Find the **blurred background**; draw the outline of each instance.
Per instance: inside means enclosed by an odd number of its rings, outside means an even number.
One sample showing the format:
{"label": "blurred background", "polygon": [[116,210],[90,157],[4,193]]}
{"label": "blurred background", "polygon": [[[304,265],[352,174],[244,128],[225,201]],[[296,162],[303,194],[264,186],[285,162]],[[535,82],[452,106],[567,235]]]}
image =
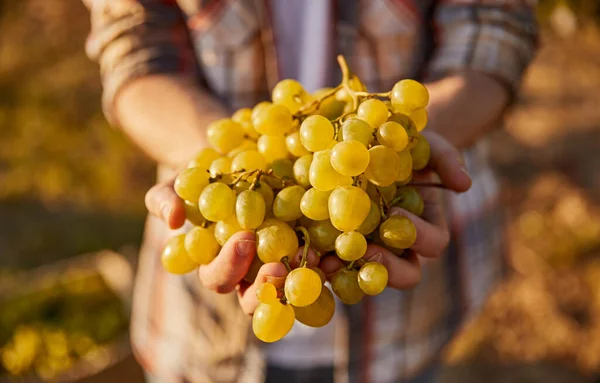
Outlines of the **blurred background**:
{"label": "blurred background", "polygon": [[[142,197],[153,180],[153,165],[103,118],[100,108],[100,84],[97,67],[84,55],[84,41],[89,29],[88,12],[79,0],[0,0],[0,229],[0,382],[22,382],[11,375],[27,376],[30,382],[49,380],[93,382],[126,377],[128,382],[141,381],[140,371],[130,355],[127,336],[129,301],[136,249],[141,240],[145,210]],[[538,14],[542,30],[540,51],[528,72],[518,103],[507,117],[505,130],[494,133],[494,161],[505,188],[504,205],[510,214],[509,243],[513,273],[490,298],[484,310],[455,340],[447,352],[446,381],[481,382],[598,382],[600,378],[600,171],[600,3],[596,0],[539,1]]]}

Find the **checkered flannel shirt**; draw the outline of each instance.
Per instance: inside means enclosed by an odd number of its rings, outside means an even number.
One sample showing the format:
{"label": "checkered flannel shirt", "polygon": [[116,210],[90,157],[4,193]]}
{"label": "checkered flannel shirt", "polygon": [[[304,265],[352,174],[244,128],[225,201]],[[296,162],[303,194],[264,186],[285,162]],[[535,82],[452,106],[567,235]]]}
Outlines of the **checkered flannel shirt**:
{"label": "checkered flannel shirt", "polygon": [[[411,291],[387,290],[379,296],[365,298],[362,303],[348,308],[336,325],[335,367],[337,380],[388,382],[415,375],[437,357],[462,321],[481,304],[503,273],[502,209],[498,205],[499,189],[488,160],[488,142],[483,140],[464,153],[467,167],[473,179],[472,190],[461,195],[447,194],[453,242],[440,261],[424,263],[422,282]],[[104,107],[109,120],[115,123],[111,108],[114,95],[128,82],[139,77],[159,73],[193,78],[204,89],[219,98],[233,110],[268,98],[270,89],[279,79],[276,49],[269,0],[84,0],[91,10],[92,30],[88,40],[87,53],[100,64],[104,89]],[[351,67],[372,91],[385,91],[401,78],[437,79],[460,69],[473,69],[495,76],[515,93],[524,70],[534,54],[536,33],[532,4],[517,0],[471,1],[345,0],[337,2],[331,24],[333,34],[331,61],[339,53],[346,55]],[[167,274],[160,265],[160,251],[166,238],[173,234],[157,219],[149,216],[140,256],[131,327],[134,352],[145,369],[165,382],[255,382],[264,379],[264,358],[234,295],[218,295],[199,287],[194,273],[183,277]],[[332,84],[341,76],[333,69],[329,76]]]}

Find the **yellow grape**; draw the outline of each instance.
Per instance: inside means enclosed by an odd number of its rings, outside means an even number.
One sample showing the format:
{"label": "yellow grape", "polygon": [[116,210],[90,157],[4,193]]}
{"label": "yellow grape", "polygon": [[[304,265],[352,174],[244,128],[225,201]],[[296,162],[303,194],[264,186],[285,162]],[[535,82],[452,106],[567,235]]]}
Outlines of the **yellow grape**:
{"label": "yellow grape", "polygon": [[323,191],[313,188],[311,188],[303,195],[300,204],[300,209],[303,214],[310,219],[317,221],[329,219],[328,201],[331,191]]}
{"label": "yellow grape", "polygon": [[350,305],[358,303],[364,297],[364,293],[360,288],[358,281],[358,272],[355,270],[349,270],[346,268],[341,268],[332,276],[331,283],[333,291],[344,304]]}
{"label": "yellow grape", "polygon": [[331,320],[335,312],[335,300],[331,291],[327,287],[323,287],[319,296],[315,302],[307,306],[301,307],[297,307],[293,306],[296,320],[308,326],[318,328],[327,325]]}
{"label": "yellow grape", "polygon": [[255,229],[261,225],[264,219],[266,210],[265,209],[265,202],[263,197],[258,191],[250,190],[246,190],[239,194],[236,201],[236,215],[238,222],[243,229],[247,230],[251,230]]}
{"label": "yellow grape", "polygon": [[360,233],[356,231],[352,231],[350,232],[345,232],[338,236],[335,242],[335,249],[339,258],[346,261],[354,261],[360,259],[365,255],[367,248],[367,242],[364,236]]}
{"label": "yellow grape", "polygon": [[331,151],[331,165],[336,171],[344,176],[357,176],[365,171],[369,163],[369,151],[363,144],[358,141],[352,140],[347,141],[343,141],[336,144]]}
{"label": "yellow grape", "polygon": [[199,226],[203,224],[206,220],[202,215],[199,210],[198,204],[192,202],[184,200],[184,207],[187,220],[193,224]]}
{"label": "yellow grape", "polygon": [[232,150],[241,145],[244,139],[244,133],[242,125],[230,119],[220,119],[210,124],[207,129],[207,138],[212,147],[222,154],[224,154]]}
{"label": "yellow grape", "polygon": [[203,216],[210,221],[216,222],[233,215],[235,210],[235,201],[236,197],[234,191],[224,184],[223,183],[215,182],[205,187],[200,196],[199,201],[199,209]]}
{"label": "yellow grape", "polygon": [[405,129],[399,124],[393,121],[389,121],[381,125],[377,131],[377,139],[380,145],[384,145],[396,151],[401,151],[405,149],[408,145],[409,139],[408,135]]}
{"label": "yellow grape", "polygon": [[197,204],[199,196],[203,190],[209,183],[209,179],[210,175],[206,168],[187,168],[180,173],[175,180],[174,185],[174,189],[177,195],[184,200],[191,202],[193,204]]}
{"label": "yellow grape", "polygon": [[425,168],[429,162],[431,154],[431,151],[429,143],[425,137],[421,136],[415,147],[411,149],[411,154],[413,161],[412,166],[413,170],[421,170]]}
{"label": "yellow grape", "polygon": [[422,198],[415,188],[405,186],[407,187],[402,187],[397,191],[396,197],[402,197],[400,201],[394,204],[394,206],[402,208],[418,216],[422,216],[424,209],[424,203]]}
{"label": "yellow grape", "polygon": [[335,250],[335,239],[342,233],[334,227],[330,220],[324,220],[322,221],[314,221],[307,229],[310,236],[311,242],[311,247],[323,253]]}
{"label": "yellow grape", "polygon": [[214,230],[214,235],[219,245],[224,246],[228,239],[234,234],[243,230],[238,221],[235,215],[231,215],[223,220],[216,222]]}
{"label": "yellow grape", "polygon": [[265,214],[269,215],[272,211],[272,209],[274,198],[274,192],[272,188],[267,183],[263,182],[259,182],[256,186],[255,190],[259,192],[262,196],[265,202],[265,209],[267,213]]}
{"label": "yellow grape", "polygon": [[375,99],[367,99],[360,104],[357,110],[357,116],[361,119],[369,123],[370,127],[376,128],[383,124],[387,120],[389,112],[386,105],[382,101]]}
{"label": "yellow grape", "polygon": [[315,302],[321,293],[322,287],[321,278],[318,273],[311,269],[306,267],[303,267],[292,270],[286,277],[284,289],[286,299],[294,306],[299,307],[307,306]]}
{"label": "yellow grape", "polygon": [[310,269],[316,272],[319,276],[321,280],[321,283],[322,285],[326,283],[327,282],[327,278],[324,272],[318,267],[310,267]]}
{"label": "yellow grape", "polygon": [[299,246],[297,237],[293,229],[285,223],[278,220],[266,220],[259,228],[257,232],[257,254],[263,263],[280,262],[283,257],[287,256],[291,258],[296,254]]}
{"label": "yellow grape", "polygon": [[277,290],[274,284],[266,282],[259,285],[256,292],[257,298],[260,303],[266,304],[273,305],[277,303]]}
{"label": "yellow grape", "polygon": [[300,208],[300,203],[305,192],[305,189],[297,185],[290,186],[283,189],[276,195],[273,204],[273,212],[276,218],[286,222],[296,220],[302,216],[302,212]]}
{"label": "yellow grape", "polygon": [[273,103],[285,106],[291,113],[295,113],[310,99],[310,95],[305,90],[303,86],[298,81],[291,79],[284,79],[277,83],[273,89],[272,96]]}
{"label": "yellow grape", "polygon": [[294,179],[299,185],[306,188],[311,186],[309,178],[310,167],[313,159],[313,154],[307,154],[297,159],[294,163],[293,169]]}
{"label": "yellow grape", "polygon": [[416,228],[409,218],[402,216],[394,216],[389,218],[380,225],[379,232],[381,240],[387,245],[397,249],[408,249],[414,244],[417,235]]}
{"label": "yellow grape", "polygon": [[277,301],[273,304],[259,303],[253,315],[252,324],[253,331],[257,338],[264,342],[270,343],[282,339],[292,329],[295,319],[294,311],[291,305]]}
{"label": "yellow grape", "polygon": [[410,150],[407,149],[403,151],[397,153],[398,154],[400,161],[399,169],[398,174],[396,180],[398,182],[403,182],[411,177],[413,168],[413,159]]}
{"label": "yellow grape", "polygon": [[[346,103],[342,101],[336,100],[335,96],[332,96],[322,100],[316,113],[329,119],[329,120],[333,120],[341,116],[344,110]],[[331,92],[333,88],[323,88],[313,92],[313,99],[320,99],[326,95],[327,93]]]}
{"label": "yellow grape", "polygon": [[373,201],[371,201],[370,209],[368,214],[364,221],[362,222],[357,231],[364,235],[368,235],[372,233],[376,229],[380,222],[381,218],[381,214],[380,209],[378,204]]}
{"label": "yellow grape", "polygon": [[357,229],[367,216],[370,209],[370,201],[369,197],[365,191],[357,187],[346,185],[335,188],[329,198],[328,204],[331,223],[339,230],[344,231],[353,231]]}
{"label": "yellow grape", "polygon": [[255,282],[257,276],[260,269],[264,264],[257,256],[254,256],[248,271],[244,277],[243,280],[251,284]]}
{"label": "yellow grape", "polygon": [[318,115],[312,115],[305,119],[300,126],[299,135],[303,145],[308,151],[315,152],[325,150],[334,138],[334,128],[331,122],[325,117]]}
{"label": "yellow grape", "polygon": [[233,158],[240,153],[248,151],[256,151],[257,149],[257,145],[255,141],[249,139],[245,139],[242,144],[234,149],[227,153],[227,157],[232,158]]}
{"label": "yellow grape", "polygon": [[417,129],[417,131],[421,132],[427,126],[428,120],[428,113],[426,109],[425,108],[421,108],[414,111],[410,114],[410,116],[414,123]]}
{"label": "yellow grape", "polygon": [[268,101],[262,101],[255,105],[253,109],[252,110],[251,116],[251,120],[255,118],[262,109],[268,106],[272,105],[272,103]]}
{"label": "yellow grape", "polygon": [[332,190],[336,187],[342,185],[348,185],[352,184],[352,178],[348,176],[344,176],[335,171],[331,164],[331,150],[323,150],[313,154],[313,159],[309,171],[309,181],[312,186],[320,190],[327,191]]}
{"label": "yellow grape", "polygon": [[310,153],[303,145],[300,139],[300,136],[298,130],[286,136],[286,146],[289,152],[295,157],[301,157]]}
{"label": "yellow grape", "polygon": [[235,172],[242,170],[256,170],[254,169],[267,170],[267,164],[265,160],[261,154],[258,151],[250,150],[239,153],[235,156],[231,162],[230,171]]}
{"label": "yellow grape", "polygon": [[213,161],[209,169],[211,177],[215,177],[220,174],[226,174],[231,172],[231,165],[232,161],[231,158],[227,157],[221,157]]}
{"label": "yellow grape", "polygon": [[370,198],[378,204],[381,196],[385,202],[388,203],[392,201],[396,194],[397,188],[395,184],[389,186],[383,187],[378,187],[372,184],[369,184],[366,191]]}
{"label": "yellow grape", "polygon": [[272,104],[261,109],[252,120],[252,124],[257,132],[263,135],[283,135],[289,132],[293,127],[293,122],[292,115],[286,107],[282,105]]}
{"label": "yellow grape", "polygon": [[399,113],[395,113],[389,117],[388,121],[396,122],[402,126],[406,131],[409,139],[407,147],[409,149],[413,148],[418,143],[420,136],[415,124],[409,116],[405,114]]}
{"label": "yellow grape", "polygon": [[241,124],[243,128],[244,134],[248,137],[255,140],[259,137],[259,133],[255,130],[252,124],[252,110],[249,108],[241,108],[235,112],[232,116],[232,120],[237,122]]}
{"label": "yellow grape", "polygon": [[429,101],[429,94],[427,89],[423,84],[411,79],[405,79],[396,83],[392,89],[390,98],[393,106],[398,112],[409,113],[421,108],[425,108]]}
{"label": "yellow grape", "polygon": [[196,167],[204,169],[208,169],[211,163],[216,159],[220,157],[220,154],[215,150],[211,148],[204,148],[192,159],[188,165],[189,168],[193,168]]}
{"label": "yellow grape", "polygon": [[406,179],[402,181],[396,181],[396,185],[398,186],[402,186],[407,185],[412,181],[412,172],[409,177]]}
{"label": "yellow grape", "polygon": [[[349,78],[348,84],[351,89],[355,91],[366,91],[367,89],[365,85],[361,81],[357,76],[353,76]],[[350,95],[346,90],[347,89],[342,88],[337,92],[335,96],[337,100],[343,101],[352,104],[352,99]]]}
{"label": "yellow grape", "polygon": [[239,180],[234,186],[233,184],[233,189],[237,196],[238,195],[245,190],[249,190],[251,183],[245,180]]}
{"label": "yellow grape", "polygon": [[344,141],[353,140],[358,141],[366,147],[373,141],[374,137],[374,128],[365,121],[361,119],[357,118],[350,118],[343,123],[341,129],[342,138]]}
{"label": "yellow grape", "polygon": [[210,229],[201,227],[194,227],[186,234],[184,243],[188,256],[195,262],[200,265],[205,265],[210,263],[218,254],[220,247],[214,236],[214,234]]}
{"label": "yellow grape", "polygon": [[275,136],[262,135],[258,140],[257,143],[258,152],[264,157],[268,164],[278,159],[285,158],[289,155],[287,149],[285,142],[285,138],[283,135]]}
{"label": "yellow grape", "polygon": [[161,262],[164,269],[171,274],[186,274],[198,267],[198,264],[189,257],[185,248],[185,234],[179,234],[168,239],[161,256]]}
{"label": "yellow grape", "polygon": [[294,179],[293,166],[293,161],[287,158],[282,159],[278,159],[272,162],[271,165],[272,174],[276,177],[286,180],[292,181]]}
{"label": "yellow grape", "polygon": [[369,164],[364,174],[370,182],[378,186],[389,186],[395,182],[400,164],[400,160],[398,154],[391,148],[382,145],[378,145],[369,149],[370,159]]}
{"label": "yellow grape", "polygon": [[378,295],[384,290],[388,282],[388,272],[385,266],[376,262],[366,262],[360,269],[358,273],[358,282],[359,286],[364,293],[368,295]]}

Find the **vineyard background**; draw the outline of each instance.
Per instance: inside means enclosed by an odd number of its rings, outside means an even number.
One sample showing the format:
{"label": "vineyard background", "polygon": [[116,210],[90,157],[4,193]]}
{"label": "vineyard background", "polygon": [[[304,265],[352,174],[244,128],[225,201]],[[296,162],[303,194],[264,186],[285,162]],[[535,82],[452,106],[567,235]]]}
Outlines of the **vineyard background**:
{"label": "vineyard background", "polygon": [[[507,118],[505,129],[494,133],[493,159],[505,189],[504,204],[511,217],[507,230],[514,273],[490,299],[485,309],[454,342],[446,357],[448,367],[443,380],[450,382],[593,382],[600,378],[600,174],[600,37],[597,21],[600,15],[598,1],[540,1],[538,8],[542,31],[539,54],[528,73],[517,105]],[[153,165],[117,131],[108,127],[100,111],[100,88],[97,68],[85,55],[83,48],[89,25],[87,12],[79,0],[0,0],[0,138],[0,276],[102,248],[120,249],[140,243],[144,217],[143,195],[153,180]]]}

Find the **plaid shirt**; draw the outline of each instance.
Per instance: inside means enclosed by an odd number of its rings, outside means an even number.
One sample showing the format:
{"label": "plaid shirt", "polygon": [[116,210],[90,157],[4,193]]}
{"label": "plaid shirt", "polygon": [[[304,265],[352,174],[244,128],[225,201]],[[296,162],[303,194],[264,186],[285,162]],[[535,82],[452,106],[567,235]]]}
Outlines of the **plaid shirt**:
{"label": "plaid shirt", "polygon": [[[465,153],[466,165],[473,179],[472,189],[467,194],[447,194],[453,242],[440,261],[423,262],[422,282],[411,291],[387,290],[379,296],[365,298],[362,303],[343,309],[334,322],[336,380],[390,382],[415,375],[437,357],[462,321],[481,304],[503,274],[502,219],[498,203],[498,187],[488,161],[488,142],[483,140]],[[108,119],[116,124],[111,107],[114,96],[125,83],[139,77],[157,73],[190,77],[233,109],[254,104],[269,97],[269,89],[280,79],[270,3],[264,0],[84,0],[91,9],[92,28],[87,47],[88,55],[100,64],[104,89],[104,106]],[[469,1],[346,0],[339,2],[331,20],[332,40],[331,62],[338,53],[346,55],[351,67],[372,91],[385,91],[401,78],[438,79],[456,70],[474,69],[495,77],[515,92],[525,68],[534,54],[536,32],[533,11],[525,1],[509,0]],[[172,234],[157,218],[149,217],[139,263],[131,327],[134,352],[145,369],[165,382],[255,382],[264,379],[264,358],[259,344],[251,334],[248,317],[241,313],[235,295],[218,295],[199,287],[195,272],[183,277],[167,274],[161,267],[159,254],[165,240]],[[333,82],[340,75],[333,66],[327,76]]]}

